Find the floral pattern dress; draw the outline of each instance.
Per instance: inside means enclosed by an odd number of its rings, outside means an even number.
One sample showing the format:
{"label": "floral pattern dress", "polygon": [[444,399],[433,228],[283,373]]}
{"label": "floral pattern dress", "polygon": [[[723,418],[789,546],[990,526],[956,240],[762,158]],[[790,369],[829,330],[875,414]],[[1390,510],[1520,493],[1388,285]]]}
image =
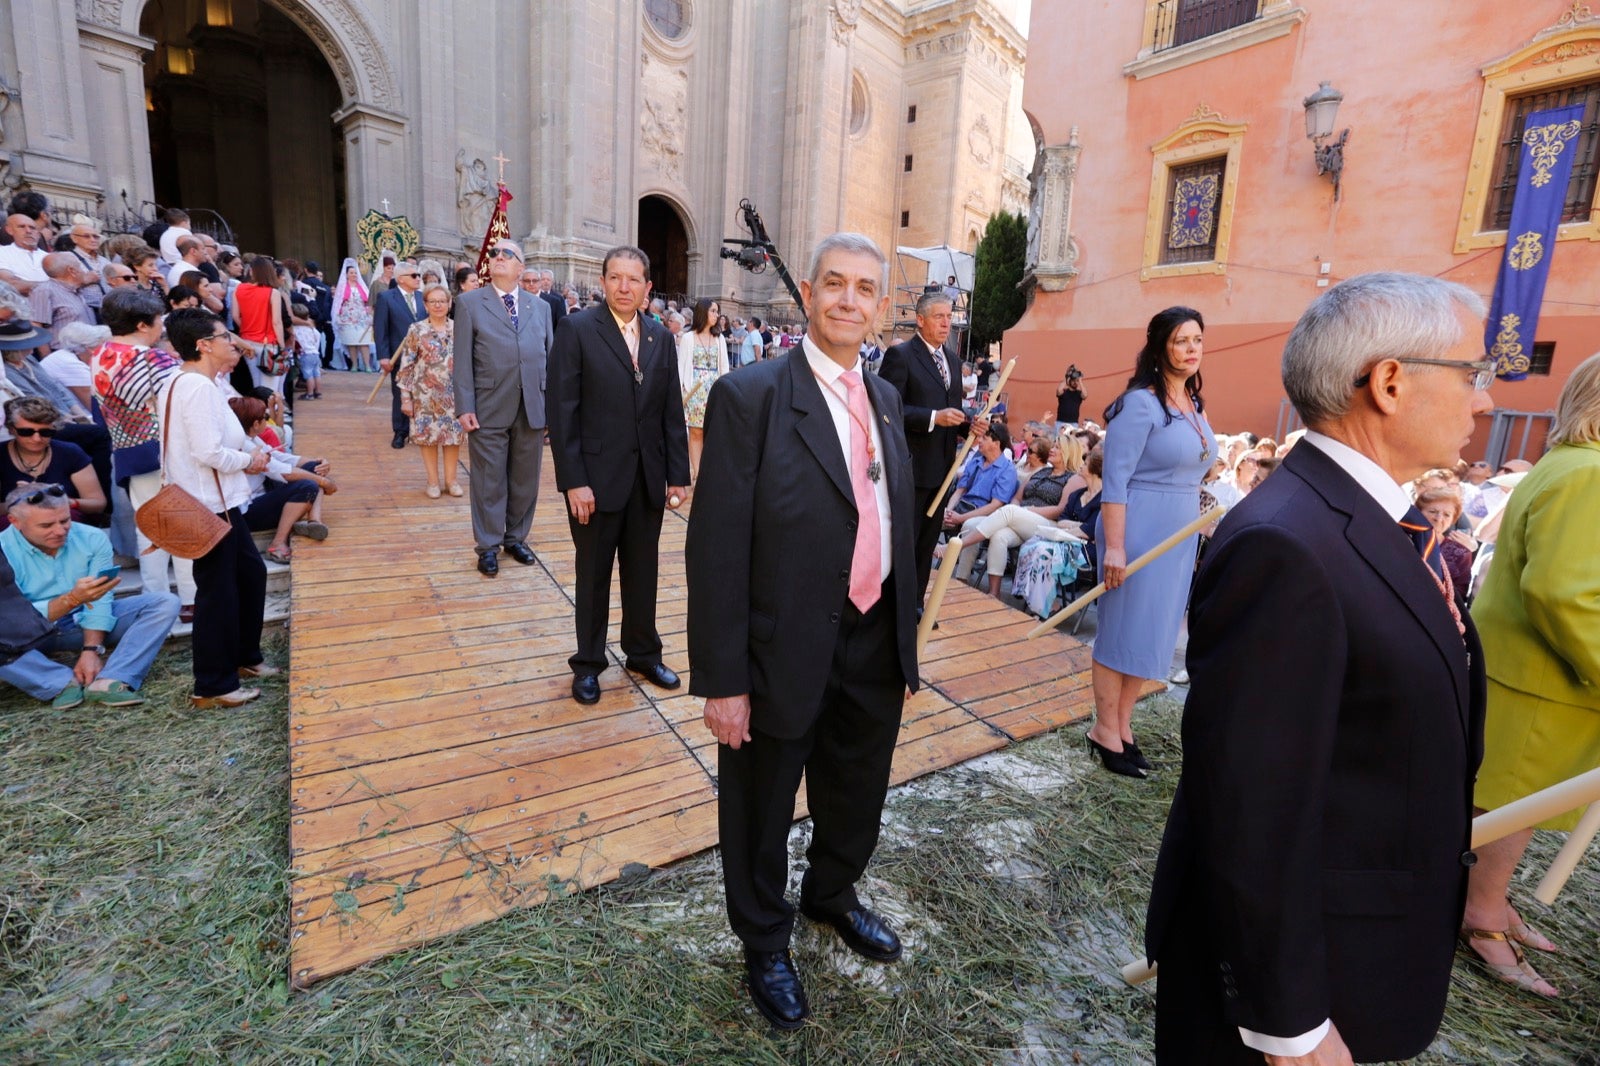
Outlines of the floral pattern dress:
{"label": "floral pattern dress", "polygon": [[682,383],[685,390],[685,415],[688,426],[694,428],[704,428],[707,401],[713,384],[719,375],[720,350],[716,344],[706,345],[695,343],[692,354],[692,378]]}
{"label": "floral pattern dress", "polygon": [[462,443],[465,433],[456,417],[453,394],[453,320],[447,320],[443,328],[435,330],[426,319],[412,325],[396,354],[400,364],[396,379],[403,396],[411,398],[412,408],[410,438],[414,444],[432,446],[456,446]]}

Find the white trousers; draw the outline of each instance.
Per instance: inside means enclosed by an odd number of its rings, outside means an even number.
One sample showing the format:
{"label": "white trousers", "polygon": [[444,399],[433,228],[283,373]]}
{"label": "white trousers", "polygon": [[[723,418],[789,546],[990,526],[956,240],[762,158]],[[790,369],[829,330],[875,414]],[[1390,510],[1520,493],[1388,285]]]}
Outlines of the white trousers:
{"label": "white trousers", "polygon": [[[1004,575],[1010,549],[1018,546],[1052,523],[1038,514],[1019,505],[1008,504],[989,514],[969,519],[963,524],[961,532],[963,536],[975,530],[989,542],[986,571],[990,576]],[[970,576],[980,545],[975,543],[963,548],[955,575],[956,579],[967,580]]]}

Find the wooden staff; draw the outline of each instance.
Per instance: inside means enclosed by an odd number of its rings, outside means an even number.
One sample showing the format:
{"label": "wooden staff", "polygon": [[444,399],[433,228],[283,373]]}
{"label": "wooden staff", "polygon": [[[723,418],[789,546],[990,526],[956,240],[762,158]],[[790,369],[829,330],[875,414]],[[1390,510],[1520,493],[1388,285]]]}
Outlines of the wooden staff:
{"label": "wooden staff", "polygon": [[[1592,836],[1600,826],[1600,767],[1475,817],[1471,827],[1471,848],[1478,848],[1572,810],[1585,806],[1590,807],[1541,884],[1537,896],[1542,902],[1551,903],[1571,870],[1566,870],[1547,900],[1542,893],[1570,848],[1585,830]],[[1121,971],[1124,980],[1132,986],[1156,976],[1157,970],[1141,958],[1126,964]],[[1570,856],[1573,866],[1579,857],[1575,854]]]}
{"label": "wooden staff", "polygon": [[695,385],[683,399],[683,405],[686,409],[704,385],[705,381],[704,377],[696,380]]}
{"label": "wooden staff", "polygon": [[[953,463],[934,497],[925,516],[932,518],[943,504],[946,493],[957,476],[976,438],[975,433],[969,433],[959,447]],[[1003,367],[1000,378],[985,404],[973,420],[974,425],[978,419],[987,417],[998,399],[1016,363],[1016,359],[1012,358]]]}
{"label": "wooden staff", "polygon": [[945,545],[945,554],[933,585],[918,628],[917,637],[917,653],[919,664],[938,616],[947,588],[955,572],[963,546],[959,538],[953,538]]}
{"label": "wooden staff", "polygon": [[1558,853],[1534,894],[1536,899],[1547,905],[1552,905],[1589,845],[1600,831],[1600,801],[1590,805]]}
{"label": "wooden staff", "polygon": [[380,375],[365,402],[365,405],[371,405],[383,384],[388,379],[390,375],[388,371],[383,371]]}
{"label": "wooden staff", "polygon": [[[1124,580],[1182,541],[1218,520],[1225,514],[1227,508],[1220,505],[1210,509],[1126,566]],[[1029,632],[1026,638],[1031,640],[1050,631],[1108,591],[1107,584],[1103,581]]]}

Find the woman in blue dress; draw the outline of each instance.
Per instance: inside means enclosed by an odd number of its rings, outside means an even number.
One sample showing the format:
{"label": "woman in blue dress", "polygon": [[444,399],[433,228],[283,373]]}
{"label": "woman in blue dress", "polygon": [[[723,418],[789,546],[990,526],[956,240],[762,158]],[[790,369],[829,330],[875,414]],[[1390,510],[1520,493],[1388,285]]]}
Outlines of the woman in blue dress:
{"label": "woman in blue dress", "polygon": [[1125,574],[1127,564],[1199,516],[1200,485],[1217,454],[1216,440],[1204,416],[1200,372],[1204,323],[1198,310],[1172,306],[1153,317],[1127,389],[1105,412],[1102,503],[1097,529],[1102,578],[1111,590],[1099,600],[1098,630],[1093,651],[1093,686],[1097,718],[1087,737],[1091,749],[1112,772],[1142,778],[1150,766],[1137,747],[1131,728],[1132,709],[1145,678],[1164,679],[1168,674],[1195,565],[1198,535],[1176,546],[1130,577]]}

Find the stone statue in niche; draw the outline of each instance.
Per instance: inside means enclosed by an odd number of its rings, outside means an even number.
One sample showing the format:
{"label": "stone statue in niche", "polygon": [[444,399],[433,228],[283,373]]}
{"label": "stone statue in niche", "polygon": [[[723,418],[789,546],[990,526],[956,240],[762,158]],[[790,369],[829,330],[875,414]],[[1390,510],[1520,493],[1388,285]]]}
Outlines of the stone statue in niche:
{"label": "stone statue in niche", "polygon": [[494,201],[494,190],[488,175],[487,164],[483,158],[479,157],[468,160],[465,148],[457,152],[455,168],[457,176],[458,202],[458,225],[460,233],[467,236],[480,235],[487,231]]}

